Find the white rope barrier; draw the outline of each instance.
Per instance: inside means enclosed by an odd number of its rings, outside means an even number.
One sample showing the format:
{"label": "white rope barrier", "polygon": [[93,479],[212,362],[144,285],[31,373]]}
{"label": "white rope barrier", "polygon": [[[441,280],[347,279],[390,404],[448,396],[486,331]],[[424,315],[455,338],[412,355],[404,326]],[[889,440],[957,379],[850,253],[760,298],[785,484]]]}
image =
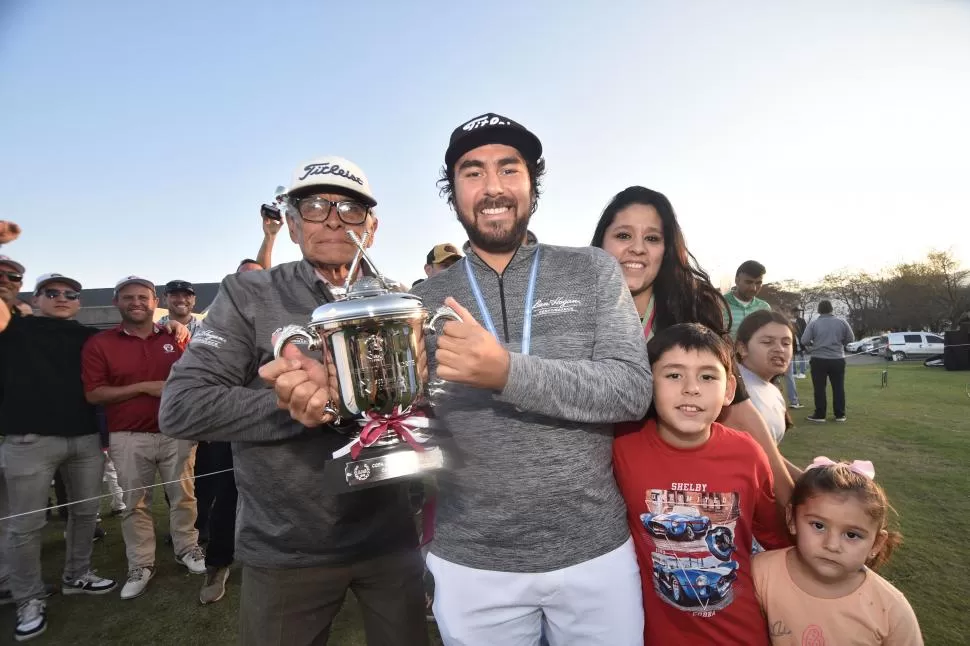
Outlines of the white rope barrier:
{"label": "white rope barrier", "polygon": [[[0,523],[12,519],[37,513],[41,513],[61,508],[105,498],[111,498],[117,495],[117,492],[92,497],[85,499],[47,507],[35,510],[20,513],[0,518]],[[197,479],[234,471],[234,468],[230,468],[219,471],[198,475],[194,475],[188,478],[182,478],[175,480],[121,491],[121,493],[128,493],[136,491],[149,489],[177,483],[187,480],[195,480]]]}

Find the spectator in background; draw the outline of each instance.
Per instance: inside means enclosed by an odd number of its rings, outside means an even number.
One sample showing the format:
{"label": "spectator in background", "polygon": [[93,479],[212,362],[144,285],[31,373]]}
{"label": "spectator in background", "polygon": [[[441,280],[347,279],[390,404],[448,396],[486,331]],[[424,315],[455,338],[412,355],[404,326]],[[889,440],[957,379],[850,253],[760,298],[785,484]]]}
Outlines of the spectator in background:
{"label": "spectator in background", "polygon": [[795,379],[805,379],[804,364],[804,347],[801,342],[801,337],[806,328],[806,323],[800,315],[801,310],[795,307],[790,310],[792,315],[789,322],[793,332],[793,356],[785,375],[785,382],[787,394],[788,408],[799,409],[803,408],[800,402]]}
{"label": "spectator in background", "polygon": [[252,259],[246,258],[241,261],[238,266],[236,272],[237,274],[246,272],[253,271],[263,270],[264,268],[260,263]]}
{"label": "spectator in background", "polygon": [[833,394],[833,410],[836,422],[846,422],[846,408],[844,384],[846,363],[843,347],[854,340],[854,334],[846,321],[833,315],[833,307],[829,300],[821,300],[818,305],[819,317],[808,324],[801,340],[811,356],[810,363],[814,393],[815,412],[806,418],[809,422],[822,423],[826,421],[827,402],[826,395],[826,379],[831,383]]}
{"label": "spectator in background", "polygon": [[59,274],[44,274],[35,283],[35,302],[41,314],[35,317],[12,316],[5,309],[0,316],[0,416],[6,437],[0,452],[10,514],[18,516],[9,521],[10,590],[17,607],[16,641],[26,641],[46,631],[46,590],[41,577],[42,530],[47,520],[43,511],[55,472],[60,470],[64,478],[67,497],[79,501],[69,507],[66,535],[67,548],[61,585],[64,594],[105,594],[115,588],[115,582],[95,575],[90,566],[92,539],[95,531],[103,463],[95,412],[85,399],[80,380],[82,347],[96,331],[72,320],[80,308],[80,282]]}
{"label": "spectator in background", "polygon": [[723,295],[728,307],[731,317],[730,337],[736,339],[738,329],[744,318],[755,311],[772,309],[769,303],[756,297],[761,291],[766,268],[760,262],[749,260],[741,264],[736,271],[735,286],[728,292]]}
{"label": "spectator in background", "polygon": [[182,355],[184,345],[152,321],[157,301],[154,283],[138,276],[129,276],[116,283],[114,302],[122,316],[122,323],[91,338],[84,348],[82,358],[82,374],[87,400],[92,404],[104,406],[110,438],[109,454],[117,469],[127,508],[122,517],[122,528],[129,566],[128,579],[121,592],[121,599],[131,599],[143,594],[155,571],[155,534],[148,494],[144,488],[155,484],[156,471],[161,475],[170,504],[170,524],[177,562],[196,574],[205,574],[205,560],[198,543],[198,533],[194,526],[197,512],[193,478],[195,443],[176,440],[159,433],[158,416],[161,392],[172,366]]}
{"label": "spectator in background", "polygon": [[196,294],[193,286],[190,282],[182,280],[172,280],[165,285],[164,292],[168,314],[159,319],[158,324],[163,325],[171,320],[176,321],[189,328],[189,334],[193,336],[202,323],[192,315],[196,302]]}
{"label": "spectator in background", "polygon": [[438,244],[428,253],[424,270],[427,277],[431,277],[443,271],[457,262],[463,257],[456,247],[450,243]]}
{"label": "spectator in background", "polygon": [[8,256],[0,255],[0,298],[9,310],[17,316],[22,316],[24,312],[15,306],[18,301],[17,296],[22,288],[23,276],[25,272],[25,267]]}
{"label": "spectator in background", "polygon": [[[282,225],[282,219],[277,220],[267,215],[265,208],[262,212],[262,220],[263,240],[257,254],[255,264],[259,265],[259,269],[268,269],[272,267],[272,253],[275,243],[276,237]],[[236,271],[246,271],[240,269]]]}
{"label": "spectator in background", "polygon": [[29,316],[33,315],[33,309],[28,303],[18,300],[14,300],[13,307],[19,311],[23,316]]}

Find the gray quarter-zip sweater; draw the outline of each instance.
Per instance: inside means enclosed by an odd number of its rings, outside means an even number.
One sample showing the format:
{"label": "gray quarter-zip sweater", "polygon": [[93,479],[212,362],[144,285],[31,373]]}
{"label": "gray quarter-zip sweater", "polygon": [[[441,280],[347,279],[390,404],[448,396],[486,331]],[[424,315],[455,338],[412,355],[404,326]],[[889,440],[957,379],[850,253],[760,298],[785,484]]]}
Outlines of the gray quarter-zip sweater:
{"label": "gray quarter-zip sweater", "polygon": [[348,442],[348,438],[329,427],[305,428],[277,407],[275,393],[258,379],[257,368],[273,359],[272,335],[287,324],[307,324],[316,305],[334,300],[327,287],[307,261],[280,264],[271,269],[226,276],[201,328],[194,334],[185,354],[174,366],[162,395],[159,420],[162,433],[183,439],[232,442],[238,501],[236,556],[240,562],[254,567],[293,568],[323,565],[337,565],[417,546],[416,534],[404,484],[392,484],[356,492],[327,495],[322,470],[334,451]]}
{"label": "gray quarter-zip sweater", "polygon": [[854,341],[854,335],[849,325],[844,319],[838,318],[830,314],[823,314],[811,321],[800,339],[812,358],[825,359],[844,359],[844,345]]}
{"label": "gray quarter-zip sweater", "polygon": [[[501,342],[512,353],[508,382],[502,393],[445,382],[434,394],[435,415],[453,435],[457,466],[438,473],[439,492],[433,553],[446,560],[477,569],[529,573],[551,571],[584,562],[617,548],[629,537],[624,504],[612,474],[612,423],[640,419],[647,413],[653,392],[644,334],[617,261],[600,249],[538,245],[531,233],[527,244],[520,247],[502,275],[496,273],[465,244],[466,259],[412,289],[432,311],[451,295],[482,321],[463,263],[471,263]],[[541,254],[534,300],[530,355],[521,354],[524,306],[532,260],[538,248]],[[428,339],[429,360],[434,374],[434,337]]]}

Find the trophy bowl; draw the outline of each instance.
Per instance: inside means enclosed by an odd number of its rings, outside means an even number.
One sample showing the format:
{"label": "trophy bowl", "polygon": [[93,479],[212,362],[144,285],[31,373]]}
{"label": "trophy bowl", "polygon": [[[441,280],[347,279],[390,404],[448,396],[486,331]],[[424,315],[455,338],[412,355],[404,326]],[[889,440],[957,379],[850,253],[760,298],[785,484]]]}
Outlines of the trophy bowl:
{"label": "trophy bowl", "polygon": [[274,355],[278,358],[287,344],[305,345],[307,350],[322,352],[324,361],[334,365],[338,398],[328,404],[327,411],[339,419],[355,418],[360,428],[351,433],[352,441],[333,456],[343,470],[343,478],[347,486],[373,485],[394,478],[412,476],[443,466],[442,450],[434,444],[427,392],[427,377],[420,372],[418,362],[425,334],[435,334],[435,324],[442,319],[461,321],[460,317],[450,307],[442,307],[432,315],[416,295],[391,291],[380,277],[364,276],[348,287],[345,297],[316,307],[307,326],[290,325],[284,328],[274,342]]}

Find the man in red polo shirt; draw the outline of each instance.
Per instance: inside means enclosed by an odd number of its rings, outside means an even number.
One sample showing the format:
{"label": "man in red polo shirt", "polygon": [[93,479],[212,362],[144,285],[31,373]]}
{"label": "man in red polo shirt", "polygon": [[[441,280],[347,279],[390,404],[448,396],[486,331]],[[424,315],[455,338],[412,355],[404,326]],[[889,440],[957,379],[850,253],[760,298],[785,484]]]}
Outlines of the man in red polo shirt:
{"label": "man in red polo shirt", "polygon": [[170,503],[170,527],[177,561],[194,573],[204,574],[206,569],[195,526],[197,512],[193,478],[195,442],[178,440],[159,434],[158,417],[161,392],[172,366],[181,356],[184,349],[173,336],[152,321],[157,302],[154,283],[138,276],[129,276],[116,283],[114,302],[123,319],[118,327],[98,333],[85,344],[82,357],[83,380],[87,401],[104,406],[110,438],[109,454],[118,471],[119,483],[126,492],[122,526],[128,562],[128,579],[121,592],[121,599],[131,599],[142,594],[155,571],[155,535],[151,509],[151,489],[142,489],[154,485],[157,471],[163,481]]}

